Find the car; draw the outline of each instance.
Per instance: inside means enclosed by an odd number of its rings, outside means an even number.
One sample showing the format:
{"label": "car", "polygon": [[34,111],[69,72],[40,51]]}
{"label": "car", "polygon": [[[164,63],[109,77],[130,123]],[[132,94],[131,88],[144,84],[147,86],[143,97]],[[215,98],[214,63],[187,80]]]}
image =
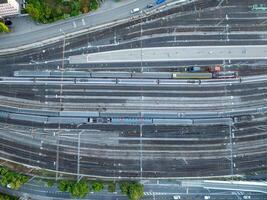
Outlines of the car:
{"label": "car", "polygon": [[149,4],[147,4],[146,8],[148,9],[153,7],[155,6],[151,3]]}
{"label": "car", "polygon": [[178,195],[177,195],[173,196],[173,198],[174,200],[178,200],[182,198]]}
{"label": "car", "polygon": [[134,14],[140,12],[140,8],[135,8],[131,10],[131,14]]}

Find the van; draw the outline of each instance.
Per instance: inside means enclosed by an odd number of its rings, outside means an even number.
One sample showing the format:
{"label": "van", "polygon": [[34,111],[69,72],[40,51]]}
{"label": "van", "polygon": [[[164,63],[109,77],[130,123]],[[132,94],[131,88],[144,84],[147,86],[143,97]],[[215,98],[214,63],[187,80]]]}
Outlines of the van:
{"label": "van", "polygon": [[140,9],[139,8],[135,8],[131,10],[131,14],[134,14],[140,12]]}

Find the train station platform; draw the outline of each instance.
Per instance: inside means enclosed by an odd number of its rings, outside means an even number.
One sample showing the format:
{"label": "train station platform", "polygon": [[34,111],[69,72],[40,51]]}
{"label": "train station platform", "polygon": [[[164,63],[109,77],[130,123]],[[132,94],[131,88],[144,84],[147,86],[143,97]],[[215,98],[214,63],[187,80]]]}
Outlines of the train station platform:
{"label": "train station platform", "polygon": [[267,59],[267,45],[252,45],[250,46],[201,46],[179,47],[167,47],[145,48],[128,49],[118,50],[103,52],[88,54],[70,56],[69,60],[70,64],[89,63],[106,63],[139,62],[143,61],[144,62],[183,61],[188,60],[192,61],[193,60],[239,60],[243,59],[247,60],[252,59]]}

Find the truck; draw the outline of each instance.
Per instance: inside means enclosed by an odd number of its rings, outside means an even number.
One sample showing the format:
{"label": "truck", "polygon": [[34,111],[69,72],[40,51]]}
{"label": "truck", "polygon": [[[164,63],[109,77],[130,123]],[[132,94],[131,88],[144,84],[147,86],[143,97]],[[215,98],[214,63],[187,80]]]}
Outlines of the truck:
{"label": "truck", "polygon": [[156,5],[158,5],[165,2],[167,0],[156,0]]}
{"label": "truck", "polygon": [[209,72],[214,73],[212,72],[217,72],[221,71],[221,67],[220,65],[216,65],[214,66],[200,66],[202,67],[194,66],[190,66],[185,68],[185,71],[188,72],[196,73],[197,71],[197,73],[204,72]]}

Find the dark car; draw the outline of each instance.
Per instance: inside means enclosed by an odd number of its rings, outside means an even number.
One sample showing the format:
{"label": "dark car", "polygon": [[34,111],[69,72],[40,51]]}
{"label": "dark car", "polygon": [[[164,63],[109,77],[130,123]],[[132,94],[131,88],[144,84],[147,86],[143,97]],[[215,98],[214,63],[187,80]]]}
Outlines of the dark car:
{"label": "dark car", "polygon": [[12,25],[12,21],[8,18],[6,18],[0,17],[0,22],[1,22],[8,26]]}
{"label": "dark car", "polygon": [[148,8],[148,9],[153,7],[155,6],[151,3],[152,4],[147,4],[146,8]]}

